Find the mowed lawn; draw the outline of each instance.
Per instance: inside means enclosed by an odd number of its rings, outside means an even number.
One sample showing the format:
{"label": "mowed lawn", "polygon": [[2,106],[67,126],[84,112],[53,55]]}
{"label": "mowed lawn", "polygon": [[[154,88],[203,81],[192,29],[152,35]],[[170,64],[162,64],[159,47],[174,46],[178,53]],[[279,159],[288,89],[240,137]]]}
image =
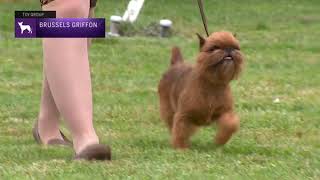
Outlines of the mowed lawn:
{"label": "mowed lawn", "polygon": [[[213,145],[213,138],[216,130],[214,126],[202,129],[193,137],[191,149],[183,152],[175,151],[170,147],[168,131],[160,120],[158,110],[157,85],[161,75],[168,67],[171,47],[177,45],[181,47],[184,55],[190,62],[194,62],[198,49],[195,32],[204,33],[196,1],[166,0],[147,0],[136,25],[140,28],[157,22],[162,18],[170,18],[173,22],[174,36],[168,39],[138,36],[95,40],[90,53],[94,100],[94,118],[95,126],[102,142],[112,146],[113,158],[112,162],[72,162],[73,151],[71,148],[53,147],[43,147],[36,144],[32,137],[31,130],[39,108],[42,77],[42,48],[40,39],[13,39],[14,10],[40,10],[38,1],[24,0],[5,0],[0,3],[0,179],[86,179],[90,178],[97,179],[320,179],[320,17],[320,0],[277,0],[263,1],[257,0],[225,1],[205,0],[205,7],[210,31],[228,30],[236,33],[241,43],[241,48],[246,57],[246,67],[240,79],[232,83],[236,109],[241,118],[241,129],[226,146],[218,148]],[[97,16],[108,18],[113,14],[122,15],[128,2],[124,0],[100,0],[97,9]]]}

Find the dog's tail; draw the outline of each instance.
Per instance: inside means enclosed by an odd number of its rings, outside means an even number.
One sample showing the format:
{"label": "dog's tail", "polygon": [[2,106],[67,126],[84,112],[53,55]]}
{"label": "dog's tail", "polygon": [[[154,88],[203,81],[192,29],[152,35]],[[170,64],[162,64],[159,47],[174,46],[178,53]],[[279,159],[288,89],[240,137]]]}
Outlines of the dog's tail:
{"label": "dog's tail", "polygon": [[181,52],[179,48],[175,46],[175,47],[172,48],[171,62],[171,66],[175,65],[179,63],[182,63],[183,62],[183,58]]}

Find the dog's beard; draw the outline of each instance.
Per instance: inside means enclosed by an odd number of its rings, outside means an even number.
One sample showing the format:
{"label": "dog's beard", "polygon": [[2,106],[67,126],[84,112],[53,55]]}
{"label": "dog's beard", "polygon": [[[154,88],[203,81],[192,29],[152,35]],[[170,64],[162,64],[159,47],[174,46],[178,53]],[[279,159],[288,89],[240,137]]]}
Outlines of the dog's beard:
{"label": "dog's beard", "polygon": [[229,81],[233,79],[235,72],[235,64],[233,60],[222,60],[221,64],[217,67],[218,74],[220,77],[220,79],[223,79],[225,81]]}

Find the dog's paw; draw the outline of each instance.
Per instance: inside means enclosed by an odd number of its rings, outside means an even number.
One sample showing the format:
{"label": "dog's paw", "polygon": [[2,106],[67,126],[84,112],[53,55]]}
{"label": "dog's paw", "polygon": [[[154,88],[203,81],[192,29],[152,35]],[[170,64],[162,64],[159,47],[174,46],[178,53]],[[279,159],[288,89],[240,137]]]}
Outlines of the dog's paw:
{"label": "dog's paw", "polygon": [[184,150],[189,149],[190,145],[187,143],[172,143],[173,148],[177,150]]}

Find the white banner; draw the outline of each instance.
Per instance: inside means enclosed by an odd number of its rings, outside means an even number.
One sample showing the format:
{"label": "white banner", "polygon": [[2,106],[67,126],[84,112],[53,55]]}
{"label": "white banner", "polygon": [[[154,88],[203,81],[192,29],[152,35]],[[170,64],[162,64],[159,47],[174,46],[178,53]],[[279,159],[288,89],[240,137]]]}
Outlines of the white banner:
{"label": "white banner", "polygon": [[142,7],[144,2],[144,0],[131,0],[128,5],[127,9],[124,14],[122,18],[123,22],[124,21],[134,22],[137,18]]}

